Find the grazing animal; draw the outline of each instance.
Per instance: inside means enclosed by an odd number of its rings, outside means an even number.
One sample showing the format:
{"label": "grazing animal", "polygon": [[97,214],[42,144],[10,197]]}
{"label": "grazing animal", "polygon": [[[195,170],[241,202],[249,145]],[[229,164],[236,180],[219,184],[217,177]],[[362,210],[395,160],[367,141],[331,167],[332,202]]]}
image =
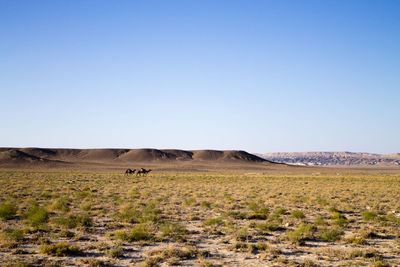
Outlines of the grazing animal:
{"label": "grazing animal", "polygon": [[143,170],[144,174],[145,175],[146,175],[152,171],[151,169],[147,170],[145,169]]}
{"label": "grazing animal", "polygon": [[140,169],[136,172],[136,176],[139,176],[143,174],[143,170],[145,169],[142,168]]}
{"label": "grazing animal", "polygon": [[149,172],[153,171],[151,169],[147,170],[143,168],[141,168],[141,169],[137,171],[136,175],[137,175],[141,176],[139,175],[146,176]]}
{"label": "grazing animal", "polygon": [[128,168],[125,172],[125,174],[134,174],[136,171],[136,169],[132,169],[134,170]]}

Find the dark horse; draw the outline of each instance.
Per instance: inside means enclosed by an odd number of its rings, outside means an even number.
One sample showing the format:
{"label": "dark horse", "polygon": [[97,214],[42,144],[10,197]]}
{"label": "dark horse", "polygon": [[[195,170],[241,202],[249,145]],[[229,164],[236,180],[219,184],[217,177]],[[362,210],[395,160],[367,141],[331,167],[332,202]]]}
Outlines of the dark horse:
{"label": "dark horse", "polygon": [[125,172],[125,174],[134,174],[136,171],[136,169],[132,169],[134,170],[128,168]]}
{"label": "dark horse", "polygon": [[137,175],[141,176],[139,175],[146,176],[149,172],[153,171],[151,169],[147,170],[143,168],[141,168],[141,169],[137,171],[136,175]]}

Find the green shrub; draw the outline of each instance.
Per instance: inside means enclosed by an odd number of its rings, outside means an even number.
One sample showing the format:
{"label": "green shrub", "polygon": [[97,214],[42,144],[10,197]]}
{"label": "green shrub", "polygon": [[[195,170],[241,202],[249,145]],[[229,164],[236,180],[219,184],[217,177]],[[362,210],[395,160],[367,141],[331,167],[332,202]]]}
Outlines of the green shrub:
{"label": "green shrub", "polygon": [[255,246],[256,247],[258,251],[264,251],[268,248],[268,244],[266,242],[262,242],[260,241],[256,243]]}
{"label": "green shrub", "polygon": [[340,212],[336,212],[336,211],[332,213],[331,219],[333,219],[333,223],[334,225],[343,226],[347,224],[348,222],[347,218],[342,214]]}
{"label": "green shrub", "polygon": [[273,212],[275,213],[270,214],[268,218],[268,221],[279,223],[282,223],[283,221],[283,220],[280,216],[282,215],[279,213]]}
{"label": "green shrub", "polygon": [[371,249],[365,250],[356,249],[348,252],[347,257],[348,258],[357,258],[361,257],[364,258],[368,258],[372,259],[372,257],[374,261],[378,261],[382,259],[382,255],[376,250],[375,249]]}
{"label": "green shrub", "polygon": [[184,239],[186,236],[187,232],[186,228],[182,225],[174,223],[167,222],[162,225],[161,228],[160,227],[163,236],[173,238],[180,240]]}
{"label": "green shrub", "polygon": [[24,216],[29,224],[34,227],[42,226],[43,225],[47,223],[49,218],[49,213],[46,209],[35,204],[34,203],[24,214]]}
{"label": "green shrub", "polygon": [[248,214],[244,212],[236,211],[231,211],[227,212],[227,215],[232,217],[236,219],[240,219],[242,220],[247,218],[248,216]]}
{"label": "green shrub", "polygon": [[188,206],[192,205],[196,203],[196,199],[194,198],[187,198],[189,199],[185,199],[183,203],[183,204]]}
{"label": "green shrub", "polygon": [[363,220],[367,221],[375,219],[377,217],[377,213],[373,211],[364,211],[362,214],[362,216]]}
{"label": "green shrub", "polygon": [[75,236],[76,235],[72,232],[67,230],[63,230],[59,233],[59,237],[67,238],[71,238]]}
{"label": "green shrub", "polygon": [[127,222],[132,223],[157,222],[159,217],[160,211],[158,208],[158,201],[154,200],[152,200],[143,207],[139,207],[135,206],[132,204],[128,204],[121,206],[118,213],[115,216],[116,219]]}
{"label": "green shrub", "polygon": [[318,200],[316,200],[319,205],[324,206],[328,205],[329,203],[326,199],[318,198],[316,199]]}
{"label": "green shrub", "polygon": [[393,215],[389,215],[386,217],[388,221],[392,222],[398,225],[400,225],[400,218]]}
{"label": "green shrub", "polygon": [[24,237],[24,234],[22,230],[18,229],[5,229],[2,233],[2,237],[7,240],[12,241],[22,241]]}
{"label": "green shrub", "polygon": [[339,211],[336,207],[331,206],[333,207],[331,207],[327,210],[333,213],[335,212],[340,213],[340,209]]}
{"label": "green shrub", "polygon": [[305,217],[304,213],[300,210],[294,210],[292,211],[291,212],[291,216],[292,218],[301,219],[305,218]]}
{"label": "green shrub", "polygon": [[5,219],[10,219],[16,215],[18,209],[16,205],[11,203],[5,202],[0,205],[0,218]]}
{"label": "green shrub", "polygon": [[58,225],[62,226],[68,229],[70,229],[75,228],[79,226],[87,228],[93,226],[93,222],[92,218],[88,215],[81,215],[77,216],[73,215],[69,215],[68,217],[59,217],[53,220],[54,223]]}
{"label": "green shrub", "polygon": [[161,212],[158,207],[159,203],[159,201],[155,200],[151,200],[151,201],[147,203],[143,209],[142,208],[140,219],[139,217],[139,222],[143,223],[148,222],[157,222],[159,218],[159,216]]}
{"label": "green shrub", "polygon": [[86,228],[94,226],[93,225],[93,220],[91,216],[87,214],[82,214],[84,215],[79,215],[78,218],[79,225]]}
{"label": "green shrub", "polygon": [[131,229],[132,230],[128,233],[124,231],[117,231],[113,233],[114,238],[120,240],[132,242],[137,241],[145,240],[149,240],[153,239],[153,235],[149,232],[145,225],[136,225]]}
{"label": "green shrub", "polygon": [[244,252],[248,251],[248,250],[250,246],[248,243],[244,242],[236,242],[232,247],[233,249],[237,251]]}
{"label": "green shrub", "polygon": [[68,229],[71,229],[77,227],[77,220],[75,216],[71,215],[67,217],[60,217],[53,219],[52,220],[53,223],[57,225],[62,226]]}
{"label": "green shrub", "polygon": [[131,204],[128,204],[121,206],[118,213],[115,216],[118,220],[127,222],[132,223],[138,222],[141,215],[141,212],[135,207]]}
{"label": "green shrub", "polygon": [[122,230],[117,230],[119,231],[114,231],[112,234],[113,239],[127,241],[127,237],[128,235],[126,231]]}
{"label": "green shrub", "polygon": [[269,208],[264,205],[261,201],[258,201],[258,203],[254,201],[252,201],[248,203],[248,208],[253,211],[253,214],[264,215],[262,216],[266,218],[269,212]]}
{"label": "green shrub", "polygon": [[360,237],[352,236],[353,237],[349,237],[345,239],[346,244],[347,243],[360,245],[365,244],[366,244],[366,242],[364,238]]}
{"label": "green shrub", "polygon": [[233,199],[231,195],[229,193],[225,192],[224,193],[224,198],[229,201],[232,201]]}
{"label": "green shrub", "polygon": [[237,241],[245,241],[249,239],[249,234],[248,227],[241,227],[240,229],[236,229],[234,233],[234,236]]}
{"label": "green shrub", "polygon": [[153,256],[158,259],[157,262],[167,262],[169,267],[171,265],[176,265],[180,263],[182,260],[186,260],[195,258],[199,253],[198,249],[195,247],[190,246],[186,246],[184,249],[176,248],[171,248],[159,250],[154,250],[150,252],[149,251],[149,256]]}
{"label": "green shrub", "polygon": [[336,229],[324,229],[320,230],[320,236],[322,240],[329,241],[335,241],[339,240],[344,233],[342,230]]}
{"label": "green shrub", "polygon": [[83,211],[88,211],[92,209],[92,204],[89,202],[85,202],[81,204],[80,207]]}
{"label": "green shrub", "polygon": [[257,228],[263,231],[278,231],[283,229],[284,228],[277,226],[279,225],[269,223],[267,222],[263,223],[256,224],[256,226]]}
{"label": "green shrub", "polygon": [[272,213],[278,215],[282,215],[286,214],[287,210],[283,208],[279,208]]}
{"label": "green shrub", "polygon": [[301,197],[297,199],[299,200],[297,201],[302,202],[307,202],[309,199],[309,197]]}
{"label": "green shrub", "polygon": [[79,191],[75,193],[75,195],[76,199],[81,200],[86,199],[86,198],[90,199],[94,197],[91,191],[89,190],[82,190],[84,191]]}
{"label": "green shrub", "polygon": [[316,225],[320,225],[322,226],[327,225],[327,223],[324,219],[323,217],[318,217],[314,220],[314,224]]}
{"label": "green shrub", "polygon": [[60,198],[55,201],[55,202],[52,206],[53,209],[56,210],[64,212],[66,212],[70,211],[69,204],[70,204],[70,200],[66,198]]}
{"label": "green shrub", "polygon": [[107,251],[106,255],[111,258],[122,258],[124,253],[123,248],[119,246],[116,246],[111,248]]}
{"label": "green shrub", "polygon": [[392,266],[387,262],[382,260],[378,260],[373,262],[369,265],[372,267],[388,267]]}
{"label": "green shrub", "polygon": [[211,208],[211,203],[206,201],[202,201],[204,202],[201,202],[201,207],[206,208]]}
{"label": "green shrub", "polygon": [[79,247],[77,246],[72,246],[68,243],[56,243],[58,244],[46,245],[41,248],[41,252],[42,254],[46,254],[52,256],[69,256],[80,255],[82,254]]}
{"label": "green shrub", "polygon": [[350,251],[347,253],[347,258],[354,259],[352,258],[364,257],[364,254],[365,252],[359,249],[355,249]]}
{"label": "green shrub", "polygon": [[204,221],[203,224],[203,225],[207,226],[216,225],[221,225],[223,224],[223,220],[222,219],[218,217],[219,218],[210,218]]}
{"label": "green shrub", "polygon": [[127,197],[132,199],[136,199],[140,198],[140,192],[136,189],[132,189],[128,191],[127,196]]}
{"label": "green shrub", "polygon": [[133,242],[131,241],[149,240],[153,238],[153,235],[147,230],[145,226],[139,225],[135,225],[137,226],[134,226],[128,235],[128,241]]}
{"label": "green shrub", "polygon": [[51,191],[48,191],[44,192],[39,196],[46,199],[50,199],[56,196],[54,195],[53,195]]}
{"label": "green shrub", "polygon": [[299,228],[293,231],[291,231],[287,232],[287,236],[292,240],[298,241],[306,239],[310,239],[314,237],[314,232],[316,231],[316,227],[313,226],[309,224],[303,224],[299,226]]}

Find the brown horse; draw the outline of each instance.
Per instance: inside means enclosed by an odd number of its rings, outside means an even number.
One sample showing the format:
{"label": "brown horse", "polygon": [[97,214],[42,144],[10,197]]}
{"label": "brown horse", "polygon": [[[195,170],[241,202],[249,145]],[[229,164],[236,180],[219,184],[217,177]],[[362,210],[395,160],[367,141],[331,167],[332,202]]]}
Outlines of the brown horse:
{"label": "brown horse", "polygon": [[134,174],[136,171],[136,169],[133,169],[133,170],[129,168],[125,171],[125,174]]}

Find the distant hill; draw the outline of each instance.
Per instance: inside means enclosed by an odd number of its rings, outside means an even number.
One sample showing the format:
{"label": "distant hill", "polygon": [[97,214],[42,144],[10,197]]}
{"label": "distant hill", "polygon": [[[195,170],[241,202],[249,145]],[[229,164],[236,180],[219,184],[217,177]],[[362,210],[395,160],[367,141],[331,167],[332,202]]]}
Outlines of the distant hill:
{"label": "distant hill", "polygon": [[78,166],[83,164],[95,166],[103,165],[112,166],[132,166],[137,163],[160,164],[164,163],[171,164],[185,163],[190,164],[190,162],[197,163],[211,164],[220,163],[239,163],[243,164],[250,163],[270,163],[269,161],[257,156],[244,151],[236,150],[218,151],[220,150],[195,150],[191,151],[170,149],[160,150],[151,148],[139,149],[60,149],[38,148],[0,148],[0,167],[8,168],[9,167],[29,167],[33,168],[58,167]]}
{"label": "distant hill", "polygon": [[259,156],[267,160],[283,163],[306,166],[358,166],[362,167],[364,166],[387,167],[400,166],[400,153],[384,155],[380,154],[347,152],[279,152],[275,153],[256,154]]}

